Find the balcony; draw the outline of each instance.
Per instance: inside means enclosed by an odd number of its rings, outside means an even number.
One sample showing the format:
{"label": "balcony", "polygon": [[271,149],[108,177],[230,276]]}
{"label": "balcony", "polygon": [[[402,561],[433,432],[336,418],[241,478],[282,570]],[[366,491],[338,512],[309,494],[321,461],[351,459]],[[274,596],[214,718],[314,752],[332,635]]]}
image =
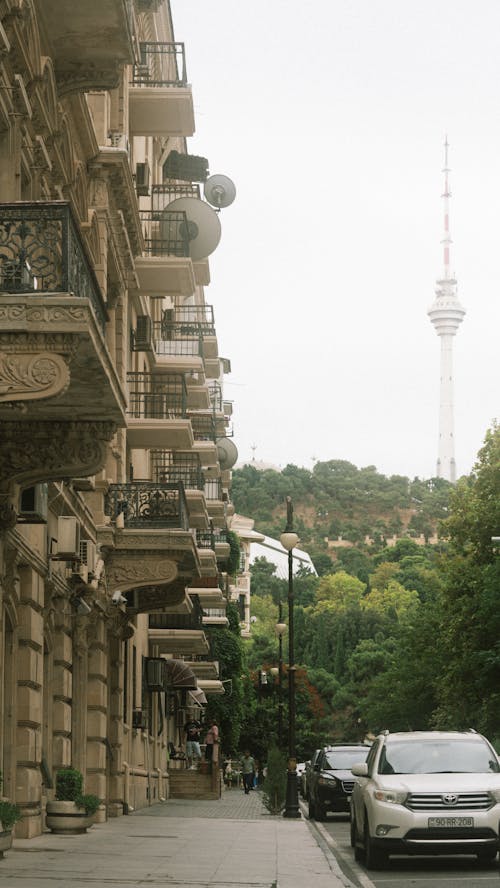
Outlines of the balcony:
{"label": "balcony", "polygon": [[99,529],[98,541],[104,554],[108,592],[120,591],[127,596],[128,606],[138,612],[158,610],[163,606],[186,608],[185,576],[199,575],[201,565],[193,534],[189,527],[188,509],[182,483],[157,483],[140,480],[121,484],[110,484],[105,499],[105,513],[110,522]]}
{"label": "balcony", "polygon": [[[204,359],[206,368],[207,362],[218,358],[218,346],[215,328],[212,320],[199,321],[179,318],[179,314],[189,316],[185,308],[175,310],[176,321],[171,321],[167,319],[171,314],[170,310],[164,312],[164,316],[161,322],[161,338],[165,341],[175,341],[176,339],[189,338],[199,342],[199,349],[198,353],[202,355]],[[190,315],[194,317],[194,313],[190,311]]]}
{"label": "balcony", "polygon": [[48,39],[60,94],[77,91],[108,90],[118,86],[120,70],[134,60],[133,0],[88,0],[84,3],[76,3],[72,0],[43,0],[36,4],[39,24],[44,35]]}
{"label": "balcony", "polygon": [[163,614],[151,613],[149,617],[149,630],[148,634],[150,643],[154,644],[156,651],[160,654],[171,654],[175,656],[181,656],[185,654],[189,656],[200,655],[205,655],[209,653],[209,644],[206,636],[202,628],[202,618],[201,609],[197,608],[194,613],[188,616],[167,613]]}
{"label": "balcony", "polygon": [[129,389],[129,401],[127,431],[127,442],[132,449],[172,448],[190,450],[194,442],[191,423],[187,415],[186,405],[187,395],[184,377],[179,374],[128,373],[127,378]]}
{"label": "balcony", "polygon": [[[110,440],[117,427],[125,424],[125,396],[105,342],[106,310],[86,247],[67,202],[49,202],[0,204],[0,287],[2,350],[0,365],[0,417],[4,447],[13,433],[16,453],[31,453],[22,472],[17,472],[15,451],[6,475],[25,482],[95,474],[104,466],[104,443]],[[47,451],[52,453],[41,475],[37,467]],[[88,444],[86,456],[81,442]]]}
{"label": "balcony", "polygon": [[132,78],[129,88],[129,113],[130,133],[135,136],[153,136],[165,138],[171,136],[192,136],[195,130],[194,113],[191,87],[187,81],[184,43],[145,42],[140,44],[140,63],[134,66]]}
{"label": "balcony", "polygon": [[162,322],[155,322],[153,327],[154,350],[157,358],[157,364],[173,372],[186,373],[197,375],[204,373],[204,365],[202,345],[202,338],[198,330],[185,329],[179,325],[175,325],[168,330]]}
{"label": "balcony", "polygon": [[152,472],[154,480],[168,483],[181,482],[184,487],[189,513],[190,527],[204,529],[208,527],[209,520],[204,490],[204,478],[199,458],[197,454],[191,452],[153,451],[151,455],[152,465]]}
{"label": "balcony", "polygon": [[201,567],[201,577],[208,579],[212,579],[218,577],[218,570],[215,552],[215,541],[213,531],[204,531],[196,530],[196,544]]}
{"label": "balcony", "polygon": [[223,499],[222,485],[220,479],[212,479],[205,482],[205,496],[207,504],[207,508],[210,518],[216,522],[219,520],[223,520],[225,515],[225,503]]}
{"label": "balcony", "polygon": [[193,263],[189,256],[188,222],[185,212],[159,212],[141,211],[139,215],[143,232],[144,244],[144,255],[136,257],[135,264],[141,288],[146,294],[160,296],[173,295],[190,296],[195,292],[196,284]]}

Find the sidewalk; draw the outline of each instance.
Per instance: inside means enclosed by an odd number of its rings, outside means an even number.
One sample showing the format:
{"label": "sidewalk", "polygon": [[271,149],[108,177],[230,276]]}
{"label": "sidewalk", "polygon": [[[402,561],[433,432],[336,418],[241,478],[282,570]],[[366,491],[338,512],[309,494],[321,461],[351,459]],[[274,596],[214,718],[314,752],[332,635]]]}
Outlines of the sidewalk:
{"label": "sidewalk", "polygon": [[256,791],[246,795],[239,789],[225,790],[219,801],[171,800],[92,827],[85,835],[66,837],[48,833],[30,840],[15,839],[13,846],[0,861],[0,888],[45,888],[59,885],[63,888],[132,888],[136,886],[167,886],[171,888],[308,888],[341,888],[349,883],[341,874],[334,858],[317,844],[307,820],[289,820],[282,817],[269,815]]}

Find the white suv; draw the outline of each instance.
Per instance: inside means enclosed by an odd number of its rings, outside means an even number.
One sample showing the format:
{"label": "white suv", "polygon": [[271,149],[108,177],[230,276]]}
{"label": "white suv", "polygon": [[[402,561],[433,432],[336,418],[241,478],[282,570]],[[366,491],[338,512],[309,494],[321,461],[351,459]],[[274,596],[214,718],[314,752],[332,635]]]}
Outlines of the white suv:
{"label": "white suv", "polygon": [[364,861],[366,868],[379,869],[386,863],[390,854],[475,854],[482,861],[495,860],[499,847],[500,809],[500,764],[494,749],[484,737],[473,731],[465,732],[423,731],[419,732],[383,733],[374,742],[366,761],[353,765],[351,770],[356,779],[351,799],[351,841],[357,861]]}

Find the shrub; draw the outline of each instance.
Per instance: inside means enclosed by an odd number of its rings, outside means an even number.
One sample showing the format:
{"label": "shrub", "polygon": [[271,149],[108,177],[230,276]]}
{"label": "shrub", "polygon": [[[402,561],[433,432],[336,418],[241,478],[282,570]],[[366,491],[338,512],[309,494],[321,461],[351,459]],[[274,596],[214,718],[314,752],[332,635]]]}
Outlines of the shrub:
{"label": "shrub", "polygon": [[101,799],[95,795],[83,793],[83,775],[77,769],[71,768],[65,768],[58,770],[56,776],[56,785],[55,798],[59,801],[73,801],[80,807],[84,808],[87,815],[91,816],[95,814],[101,803]]}
{"label": "shrub", "polygon": [[287,761],[285,755],[276,747],[271,747],[268,752],[267,771],[263,786],[263,802],[268,811],[272,814],[279,814],[283,809],[285,805],[287,777]]}
{"label": "shrub", "polygon": [[22,814],[19,807],[11,802],[6,800],[0,800],[0,819],[2,830],[6,832],[10,831],[17,822],[22,819]]}

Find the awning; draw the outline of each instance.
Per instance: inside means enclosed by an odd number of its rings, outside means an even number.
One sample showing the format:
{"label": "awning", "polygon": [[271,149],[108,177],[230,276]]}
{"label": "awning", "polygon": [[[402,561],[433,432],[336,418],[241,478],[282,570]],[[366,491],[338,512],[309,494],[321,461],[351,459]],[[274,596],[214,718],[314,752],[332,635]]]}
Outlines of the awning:
{"label": "awning", "polygon": [[193,671],[183,660],[172,658],[165,660],[167,671],[167,687],[173,689],[186,689],[192,691],[198,690],[198,685],[196,677]]}
{"label": "awning", "polygon": [[197,691],[189,691],[189,695],[197,705],[202,706],[207,704],[207,698],[202,690],[198,689]]}

